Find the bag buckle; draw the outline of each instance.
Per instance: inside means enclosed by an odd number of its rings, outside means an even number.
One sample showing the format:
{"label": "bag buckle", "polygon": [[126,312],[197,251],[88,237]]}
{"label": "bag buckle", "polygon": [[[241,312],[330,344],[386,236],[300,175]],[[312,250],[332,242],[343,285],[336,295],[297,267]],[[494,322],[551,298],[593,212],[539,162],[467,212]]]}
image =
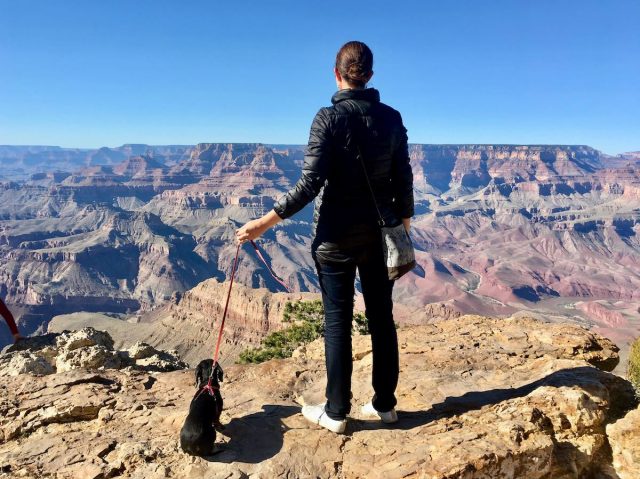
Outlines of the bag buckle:
{"label": "bag buckle", "polygon": [[385,221],[383,220],[385,219],[380,218],[378,221],[378,225],[381,227],[385,227],[386,225]]}

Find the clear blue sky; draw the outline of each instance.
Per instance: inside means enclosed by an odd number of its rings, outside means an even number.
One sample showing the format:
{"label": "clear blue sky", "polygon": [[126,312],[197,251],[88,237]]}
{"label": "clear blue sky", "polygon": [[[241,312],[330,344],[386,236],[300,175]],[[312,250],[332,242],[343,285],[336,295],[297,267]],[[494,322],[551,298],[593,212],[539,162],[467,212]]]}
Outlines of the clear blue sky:
{"label": "clear blue sky", "polygon": [[373,86],[381,91],[382,100],[401,111],[413,143],[547,143],[588,144],[610,153],[640,149],[640,0],[473,0],[333,2],[285,1],[172,1],[160,0],[104,1],[0,0],[0,144],[47,144],[84,147],[117,146],[124,143],[187,144],[210,141],[284,143],[306,143],[311,119],[320,106],[328,105],[335,86],[331,71],[337,48],[347,40],[358,39],[370,44],[375,56]]}

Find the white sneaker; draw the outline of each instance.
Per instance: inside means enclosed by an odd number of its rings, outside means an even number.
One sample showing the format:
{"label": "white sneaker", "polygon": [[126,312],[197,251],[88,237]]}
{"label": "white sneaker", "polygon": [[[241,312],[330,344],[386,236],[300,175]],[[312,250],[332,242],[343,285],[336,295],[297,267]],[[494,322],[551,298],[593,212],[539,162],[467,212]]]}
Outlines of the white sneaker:
{"label": "white sneaker", "polygon": [[377,416],[385,423],[389,424],[394,423],[398,421],[398,417],[395,409],[391,409],[390,411],[386,412],[381,412],[376,410],[373,406],[372,402],[368,402],[370,403],[365,404],[361,409],[362,414],[366,416],[373,417]]}
{"label": "white sneaker", "polygon": [[302,407],[302,415],[308,420],[313,423],[321,426],[335,433],[341,434],[345,431],[347,420],[336,420],[331,418],[326,414],[325,407],[325,403],[316,405],[306,405]]}

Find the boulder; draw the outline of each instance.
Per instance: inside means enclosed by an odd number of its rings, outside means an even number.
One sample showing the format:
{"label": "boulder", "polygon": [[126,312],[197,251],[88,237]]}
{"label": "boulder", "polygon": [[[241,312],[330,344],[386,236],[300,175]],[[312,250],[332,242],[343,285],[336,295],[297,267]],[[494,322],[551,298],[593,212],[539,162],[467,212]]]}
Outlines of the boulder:
{"label": "boulder", "polygon": [[43,357],[27,351],[18,351],[13,353],[0,356],[0,376],[15,376],[27,373],[39,375],[45,375],[55,372],[55,368]]}
{"label": "boulder", "polygon": [[187,364],[179,358],[176,351],[165,351],[159,350],[145,343],[137,343],[128,350],[120,351],[113,349],[114,342],[108,333],[88,327],[77,331],[68,331],[32,337],[6,348],[4,353],[0,355],[0,376],[13,376],[25,373],[37,374],[39,375],[65,372],[77,369],[86,369],[90,370],[131,368],[147,371],[171,371],[188,368]]}
{"label": "boulder", "polygon": [[165,353],[158,353],[151,356],[141,359],[135,361],[135,368],[139,370],[148,371],[155,371],[164,372],[173,371],[181,369],[186,369],[188,365],[175,356]]}
{"label": "boulder", "polygon": [[57,372],[62,372],[80,368],[89,369],[98,369],[102,368],[113,369],[119,369],[122,365],[122,359],[118,353],[103,346],[97,345],[78,347],[71,350],[62,349],[56,358],[56,368]]}
{"label": "boulder", "polygon": [[606,431],[612,449],[613,459],[613,465],[620,479],[636,479],[640,477],[640,407],[639,407],[614,423],[607,425]]}
{"label": "boulder", "polygon": [[148,344],[143,342],[136,342],[133,346],[126,350],[128,354],[131,359],[136,360],[144,359],[157,354],[157,350]]}
{"label": "boulder", "polygon": [[56,339],[56,345],[58,349],[64,349],[68,351],[72,351],[79,348],[94,346],[100,346],[112,351],[114,344],[113,340],[107,332],[95,330],[93,327],[86,327],[76,331],[66,331],[60,334]]}

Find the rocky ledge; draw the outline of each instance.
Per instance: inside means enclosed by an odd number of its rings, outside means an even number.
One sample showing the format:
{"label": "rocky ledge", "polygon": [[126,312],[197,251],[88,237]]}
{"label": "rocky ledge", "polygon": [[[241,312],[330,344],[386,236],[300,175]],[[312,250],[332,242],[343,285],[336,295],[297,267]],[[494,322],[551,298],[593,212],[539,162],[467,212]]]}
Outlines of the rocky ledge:
{"label": "rocky ledge", "polygon": [[[72,370],[44,377],[25,374],[4,377],[0,390],[0,472],[9,477],[105,478],[110,477],[159,478],[334,477],[466,479],[527,478],[561,479],[591,477],[612,478],[631,477],[622,468],[639,453],[632,440],[622,447],[606,431],[626,422],[623,415],[638,405],[629,382],[608,372],[618,361],[617,347],[606,339],[578,326],[553,324],[527,318],[495,319],[469,315],[441,322],[400,329],[401,379],[397,394],[400,421],[393,428],[358,416],[359,407],[370,399],[371,350],[368,336],[354,336],[353,412],[345,435],[336,435],[306,422],[300,413],[300,403],[321,400],[324,383],[323,347],[319,341],[297,350],[293,358],[252,365],[226,367],[226,380],[222,385],[225,431],[218,435],[219,453],[207,458],[193,458],[179,451],[178,436],[194,391],[192,370],[160,373],[110,369],[100,371]],[[615,437],[630,436],[623,427]],[[625,453],[624,461],[616,455],[621,448]]]}
{"label": "rocky ledge", "polygon": [[67,331],[28,338],[5,348],[0,356],[0,376],[15,376],[27,373],[42,375],[65,372],[77,369],[118,369],[129,368],[146,371],[171,371],[188,368],[187,364],[180,359],[175,351],[168,352],[159,350],[143,342],[138,342],[125,350],[115,350],[113,340],[107,332],[99,331],[89,327],[76,331]]}

